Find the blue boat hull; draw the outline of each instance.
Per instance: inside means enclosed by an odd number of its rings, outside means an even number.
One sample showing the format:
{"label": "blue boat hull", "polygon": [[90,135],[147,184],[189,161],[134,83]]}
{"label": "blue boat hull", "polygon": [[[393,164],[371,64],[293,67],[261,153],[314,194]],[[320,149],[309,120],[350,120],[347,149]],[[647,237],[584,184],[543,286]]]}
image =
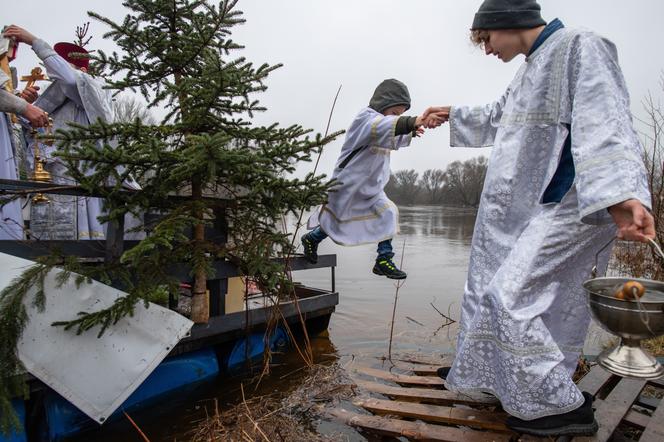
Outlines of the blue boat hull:
{"label": "blue boat hull", "polygon": [[[123,410],[128,413],[138,411],[153,405],[156,401],[215,378],[221,372],[236,372],[244,366],[248,360],[256,360],[262,358],[265,350],[265,339],[264,332],[250,334],[246,337],[237,340],[228,354],[219,358],[212,347],[185,354],[166,358],[126,401],[109,417],[108,422],[123,417]],[[57,441],[100,426],[53,390],[47,389],[43,399],[45,415],[40,432],[47,440]],[[269,346],[271,351],[281,350],[289,344],[289,337],[282,327],[277,327],[270,337]],[[9,438],[0,436],[0,442],[26,442],[25,434],[20,434]],[[16,409],[23,423],[25,418],[24,401],[15,401]]]}

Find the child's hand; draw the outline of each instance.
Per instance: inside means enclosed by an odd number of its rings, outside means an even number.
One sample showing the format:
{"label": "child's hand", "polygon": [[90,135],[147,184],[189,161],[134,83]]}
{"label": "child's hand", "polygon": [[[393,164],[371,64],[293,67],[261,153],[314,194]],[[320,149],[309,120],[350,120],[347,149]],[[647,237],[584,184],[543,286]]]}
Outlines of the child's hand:
{"label": "child's hand", "polygon": [[417,137],[421,137],[424,133],[425,131],[423,127],[422,126],[415,128],[414,136]]}

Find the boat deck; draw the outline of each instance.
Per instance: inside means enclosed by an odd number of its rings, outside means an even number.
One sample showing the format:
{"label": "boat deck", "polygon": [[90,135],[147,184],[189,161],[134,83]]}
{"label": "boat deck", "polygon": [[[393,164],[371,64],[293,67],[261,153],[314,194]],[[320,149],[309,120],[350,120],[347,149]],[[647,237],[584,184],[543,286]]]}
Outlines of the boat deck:
{"label": "boat deck", "polygon": [[[374,368],[358,364],[352,368],[354,380],[361,394],[353,404],[369,413],[363,414],[338,407],[331,412],[333,416],[362,431],[390,437],[404,437],[410,440],[445,441],[520,441],[552,440],[514,433],[504,425],[507,416],[493,396],[479,394],[471,396],[451,392],[444,389],[442,380],[436,376],[436,368],[450,365],[452,358],[447,357],[437,361],[410,360],[397,362],[390,368]],[[664,395],[664,380],[647,381],[623,378],[609,373],[596,364],[578,382],[579,388],[594,395],[595,416],[599,424],[599,431],[596,436],[589,438],[559,437],[558,442],[579,441],[621,441],[634,440],[644,442],[664,441],[664,406],[660,398]]]}

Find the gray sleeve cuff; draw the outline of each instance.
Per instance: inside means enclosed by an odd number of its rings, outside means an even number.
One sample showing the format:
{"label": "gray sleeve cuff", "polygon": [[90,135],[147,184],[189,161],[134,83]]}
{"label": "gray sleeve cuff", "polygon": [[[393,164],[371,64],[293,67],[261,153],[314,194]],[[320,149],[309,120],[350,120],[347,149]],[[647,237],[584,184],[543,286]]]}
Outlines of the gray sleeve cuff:
{"label": "gray sleeve cuff", "polygon": [[57,54],[51,47],[48,43],[43,40],[39,39],[35,39],[32,45],[32,49],[41,60],[45,60],[48,56],[57,55]]}
{"label": "gray sleeve cuff", "polygon": [[26,101],[12,94],[5,90],[0,90],[0,112],[12,113],[22,115],[26,108],[28,104]]}
{"label": "gray sleeve cuff", "polygon": [[397,121],[395,131],[395,135],[407,135],[415,130],[415,124],[417,117],[415,116],[411,117],[407,116],[401,116]]}

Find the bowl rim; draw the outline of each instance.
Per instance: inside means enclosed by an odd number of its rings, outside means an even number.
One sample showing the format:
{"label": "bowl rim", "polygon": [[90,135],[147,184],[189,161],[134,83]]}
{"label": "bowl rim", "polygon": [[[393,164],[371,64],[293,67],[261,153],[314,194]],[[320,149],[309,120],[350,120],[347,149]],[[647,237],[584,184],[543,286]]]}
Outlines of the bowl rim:
{"label": "bowl rim", "polygon": [[[620,277],[611,276],[609,277],[606,276],[602,277],[598,277],[585,280],[581,285],[588,295],[598,296],[616,301],[619,301],[629,303],[636,303],[636,300],[620,299],[608,294],[603,294],[593,291],[586,286],[595,281],[599,281],[599,280],[620,282],[621,281],[634,281],[644,283],[644,285],[651,285],[655,284],[660,285],[664,294],[664,281],[653,280],[642,278]],[[660,300],[639,300],[643,304],[664,304],[664,298]]]}

